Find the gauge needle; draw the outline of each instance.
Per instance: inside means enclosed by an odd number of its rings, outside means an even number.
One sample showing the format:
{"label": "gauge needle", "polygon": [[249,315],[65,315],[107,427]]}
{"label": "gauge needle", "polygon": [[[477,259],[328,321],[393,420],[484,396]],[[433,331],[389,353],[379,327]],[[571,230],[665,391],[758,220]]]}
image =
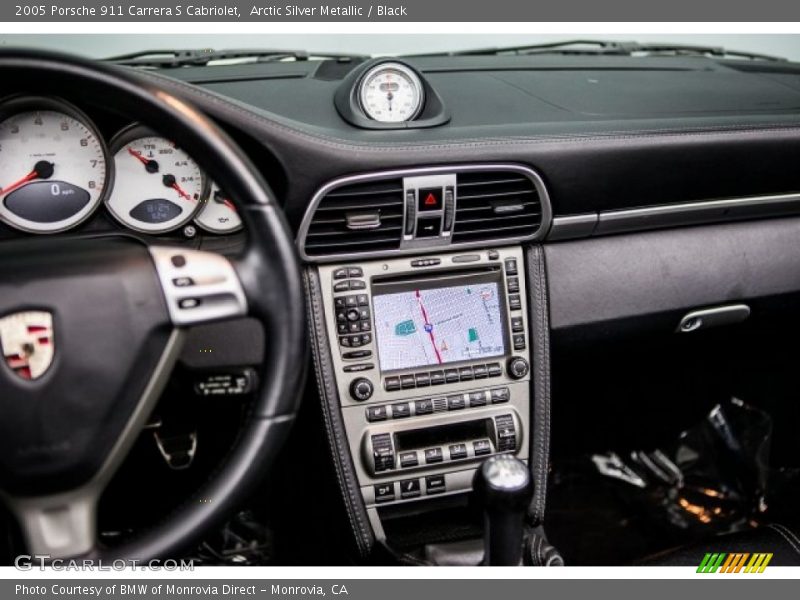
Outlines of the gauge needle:
{"label": "gauge needle", "polygon": [[29,182],[38,179],[46,179],[52,176],[54,171],[54,164],[47,161],[38,161],[31,172],[24,177],[4,188],[0,188],[0,193],[7,194]]}
{"label": "gauge needle", "polygon": [[144,164],[146,171],[150,173],[157,173],[159,170],[159,166],[157,161],[144,157],[140,152],[135,150],[131,148],[128,148],[128,153]]}
{"label": "gauge needle", "polygon": [[231,210],[237,212],[232,202],[224,197],[221,191],[217,190],[214,194],[214,198],[215,202],[222,204]]}
{"label": "gauge needle", "polygon": [[175,176],[170,174],[163,175],[162,181],[165,186],[173,189],[183,198],[192,202],[193,198],[184,191],[176,181]]}

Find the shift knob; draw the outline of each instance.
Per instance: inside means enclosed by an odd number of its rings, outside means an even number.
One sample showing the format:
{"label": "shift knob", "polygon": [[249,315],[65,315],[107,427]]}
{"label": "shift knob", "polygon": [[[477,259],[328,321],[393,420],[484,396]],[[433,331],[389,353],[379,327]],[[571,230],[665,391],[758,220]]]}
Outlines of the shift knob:
{"label": "shift knob", "polygon": [[524,517],[534,492],[533,480],[528,468],[523,462],[510,455],[501,454],[491,457],[483,462],[475,474],[473,481],[473,488],[484,509],[484,540],[485,552],[483,564],[493,566],[515,566],[520,564],[523,548]]}

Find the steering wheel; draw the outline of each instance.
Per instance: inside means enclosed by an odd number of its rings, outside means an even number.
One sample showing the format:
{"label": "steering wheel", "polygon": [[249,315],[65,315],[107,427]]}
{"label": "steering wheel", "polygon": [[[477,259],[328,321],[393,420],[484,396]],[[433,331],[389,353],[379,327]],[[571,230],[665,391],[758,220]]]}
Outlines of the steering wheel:
{"label": "steering wheel", "polygon": [[[293,421],[301,397],[307,348],[302,284],[292,236],[266,182],[226,134],[187,103],[126,70],[56,53],[7,50],[0,52],[0,77],[26,93],[60,94],[65,90],[113,109],[160,132],[191,152],[200,165],[227,191],[245,223],[248,241],[241,255],[231,259],[212,253],[165,246],[148,246],[135,239],[118,235],[91,239],[72,237],[34,237],[0,244],[0,318],[32,311],[51,317],[55,354],[51,368],[36,380],[24,380],[3,363],[0,370],[0,495],[19,522],[29,553],[57,558],[90,557],[103,559],[132,558],[142,561],[173,555],[223,520],[254,486],[274,460]],[[234,447],[214,476],[191,498],[149,531],[115,548],[102,548],[96,533],[96,508],[100,495],[133,444],[153,408],[177,358],[187,328],[202,323],[240,317],[249,315],[262,322],[267,340],[256,399]],[[141,501],[146,503],[148,490],[143,490]]]}

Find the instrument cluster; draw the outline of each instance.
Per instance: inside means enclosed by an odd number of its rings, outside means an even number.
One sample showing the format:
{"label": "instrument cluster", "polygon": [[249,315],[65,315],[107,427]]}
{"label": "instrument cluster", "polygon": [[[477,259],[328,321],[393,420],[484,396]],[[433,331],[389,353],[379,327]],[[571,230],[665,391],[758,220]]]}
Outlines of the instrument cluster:
{"label": "instrument cluster", "polygon": [[70,103],[57,98],[28,96],[11,98],[0,103],[0,221],[20,231],[37,234],[50,234],[71,230],[87,220],[104,206],[106,211],[124,227],[137,232],[154,235],[168,234],[192,223],[213,234],[227,234],[241,230],[242,222],[234,206],[219,187],[209,179],[190,155],[169,140],[138,124],[129,125],[106,141],[90,118]]}

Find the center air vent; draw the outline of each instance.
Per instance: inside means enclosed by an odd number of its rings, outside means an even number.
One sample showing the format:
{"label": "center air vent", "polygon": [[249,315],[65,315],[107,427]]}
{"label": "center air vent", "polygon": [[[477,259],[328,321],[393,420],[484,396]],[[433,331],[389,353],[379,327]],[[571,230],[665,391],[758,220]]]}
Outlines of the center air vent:
{"label": "center air vent", "polygon": [[523,238],[532,235],[538,231],[542,224],[542,202],[538,191],[532,180],[524,174],[516,171],[502,170],[483,170],[459,173],[457,183],[457,205],[453,235],[453,243],[462,243],[501,240],[507,238]]}
{"label": "center air vent", "polygon": [[399,248],[402,237],[404,199],[402,178],[350,184],[334,188],[323,195],[309,223],[304,246],[306,255],[310,257],[328,255],[383,251]]}

